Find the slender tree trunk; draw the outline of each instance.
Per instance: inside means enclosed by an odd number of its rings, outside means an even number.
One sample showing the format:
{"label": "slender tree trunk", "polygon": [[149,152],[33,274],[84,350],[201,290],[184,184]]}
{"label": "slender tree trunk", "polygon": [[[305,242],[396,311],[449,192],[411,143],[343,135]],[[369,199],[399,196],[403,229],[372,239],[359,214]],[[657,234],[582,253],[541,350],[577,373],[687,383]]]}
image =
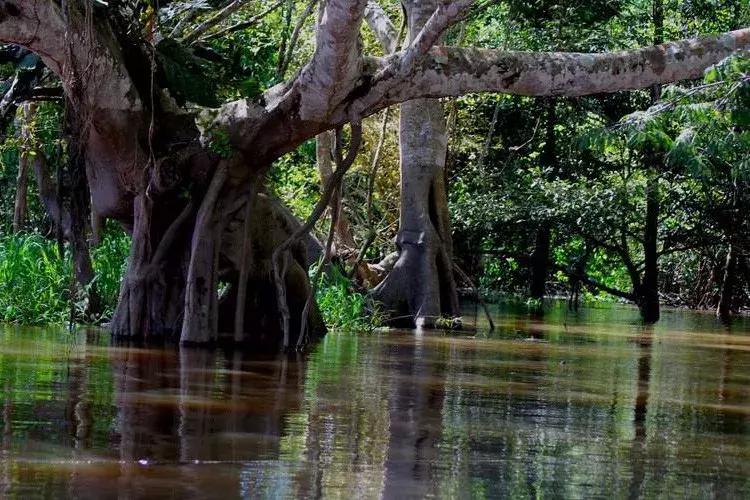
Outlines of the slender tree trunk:
{"label": "slender tree trunk", "polygon": [[658,174],[649,169],[646,190],[646,222],[644,234],[644,254],[645,264],[643,277],[638,294],[638,303],[643,321],[648,324],[655,323],[660,319],[659,289],[658,276],[658,228],[660,209]]}
{"label": "slender tree trunk", "polygon": [[[334,248],[333,254],[341,257],[345,257],[356,252],[356,244],[352,233],[351,226],[348,219],[343,211],[342,202],[342,191],[337,190],[333,197],[329,206],[331,211],[338,212],[338,217],[336,217],[336,225],[334,235]],[[335,133],[332,131],[327,131],[317,136],[316,141],[316,150],[317,166],[322,187],[326,185],[333,172],[333,147],[335,139]]]}
{"label": "slender tree trunk", "polygon": [[734,303],[734,297],[738,258],[736,246],[730,243],[728,249],[723,277],[721,287],[721,291],[716,313],[718,319],[725,323],[730,322]]}
{"label": "slender tree trunk", "polygon": [[[418,325],[431,326],[441,315],[454,316],[459,314],[457,289],[453,271],[453,251],[444,172],[448,142],[444,110],[438,99],[419,99],[401,104],[400,141],[401,195],[400,224],[397,239],[399,258],[391,272],[375,290],[375,295],[394,315],[408,314]],[[435,1],[417,3],[409,0],[406,4],[410,41],[414,38],[435,9]]]}
{"label": "slender tree trunk", "polygon": [[551,226],[546,222],[541,225],[537,231],[535,241],[535,247],[531,257],[530,298],[538,300],[543,300],[546,293],[546,285],[549,272],[549,262],[551,246]]}
{"label": "slender tree trunk", "polygon": [[21,151],[19,157],[19,162],[16,187],[16,193],[14,206],[13,227],[13,232],[18,233],[23,229],[26,219],[27,214],[28,184],[30,153],[32,146],[31,142],[32,138],[32,132],[30,129],[37,105],[29,103],[23,106],[23,121],[20,134],[21,144]]}
{"label": "slender tree trunk", "polygon": [[[644,235],[644,272],[638,296],[638,303],[643,321],[648,324],[657,323],[660,317],[659,291],[658,274],[658,229],[660,213],[660,196],[658,178],[658,172],[651,166],[647,172],[646,201],[646,221]],[[654,0],[653,6],[654,44],[663,43],[664,20],[663,0]],[[651,90],[651,102],[653,106],[661,99],[661,85],[654,85]],[[659,155],[649,154],[646,159],[654,165],[663,159]]]}
{"label": "slender tree trunk", "polygon": [[88,231],[91,226],[90,217],[92,213],[91,208],[91,197],[88,184],[85,161],[85,146],[80,143],[78,139],[79,135],[73,118],[71,116],[69,134],[69,160],[68,167],[70,180],[69,193],[70,220],[71,224],[69,240],[72,250],[75,277],[78,285],[85,289],[87,299],[86,316],[93,319],[101,312],[102,302],[96,286],[94,269],[91,257]]}
{"label": "slender tree trunk", "polygon": [[[531,257],[530,297],[539,301],[543,300],[546,294],[546,284],[549,274],[549,262],[550,258],[552,229],[550,221],[543,221],[537,230],[534,250]],[[546,123],[545,130],[546,136],[544,149],[541,158],[542,165],[550,170],[557,170],[557,146],[555,130],[557,119],[557,103],[554,97],[546,100]],[[537,312],[542,313],[544,309],[540,306]]]}

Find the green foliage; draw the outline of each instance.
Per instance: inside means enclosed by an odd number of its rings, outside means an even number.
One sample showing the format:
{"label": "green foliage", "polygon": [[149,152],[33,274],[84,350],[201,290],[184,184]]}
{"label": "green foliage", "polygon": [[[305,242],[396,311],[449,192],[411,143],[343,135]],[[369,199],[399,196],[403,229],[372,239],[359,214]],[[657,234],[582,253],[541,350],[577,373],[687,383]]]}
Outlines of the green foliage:
{"label": "green foliage", "polygon": [[184,47],[174,40],[167,38],[156,44],[156,54],[159,65],[162,86],[169,89],[171,94],[179,104],[183,104],[187,101],[203,106],[218,107],[221,101],[217,98],[218,88],[218,81],[210,76],[211,68],[208,62],[194,56],[192,52]]}
{"label": "green foliage", "polygon": [[282,200],[298,218],[304,219],[309,216],[320,195],[320,183],[316,167],[315,140],[306,142],[295,151],[279,159],[269,173],[268,182],[271,192]]}
{"label": "green foliage", "polygon": [[210,132],[211,136],[209,144],[208,143],[209,150],[224,158],[229,158],[232,152],[232,148],[228,134],[225,130],[218,128],[213,128]]}
{"label": "green foliage", "polygon": [[5,236],[0,239],[0,283],[4,284],[0,290],[0,317],[1,321],[29,324],[64,323],[69,316],[70,308],[69,283],[72,270],[68,259],[60,259],[54,243],[37,235],[27,236]]}
{"label": "green foliage", "polygon": [[128,256],[130,252],[131,238],[115,225],[111,224],[107,228],[100,244],[92,249],[92,261],[95,273],[94,285],[102,301],[103,309],[101,313],[102,319],[110,319],[117,304],[121,281],[126,271]]}
{"label": "green foliage", "polygon": [[338,267],[333,265],[328,272],[322,274],[321,282],[316,295],[318,305],[327,326],[335,330],[355,332],[369,332],[382,324],[382,314],[368,300],[366,295],[353,291],[351,281],[343,275]]}
{"label": "green foliage", "polygon": [[[0,321],[27,324],[62,324],[70,319],[72,271],[70,253],[67,249],[65,259],[59,259],[55,242],[34,233],[0,237],[0,281],[3,285],[0,289]],[[119,287],[129,246],[129,238],[121,232],[110,230],[100,246],[93,251],[93,263],[96,275],[94,283],[103,301],[102,320],[111,317],[117,301]],[[87,296],[86,291],[78,291],[73,298],[73,309],[80,318],[86,306]]]}

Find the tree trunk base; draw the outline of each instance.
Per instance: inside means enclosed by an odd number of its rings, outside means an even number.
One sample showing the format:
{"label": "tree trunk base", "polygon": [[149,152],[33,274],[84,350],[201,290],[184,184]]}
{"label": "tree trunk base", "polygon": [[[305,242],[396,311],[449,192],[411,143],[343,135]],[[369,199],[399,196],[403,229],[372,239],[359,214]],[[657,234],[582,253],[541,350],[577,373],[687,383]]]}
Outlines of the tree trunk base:
{"label": "tree trunk base", "polygon": [[[195,214],[188,216],[181,228],[166,228],[167,224],[158,224],[153,215],[159,211],[142,206],[135,219],[129,268],[122,285],[118,307],[111,325],[112,335],[121,340],[178,342],[188,345],[236,343],[260,350],[279,350],[283,337],[270,257],[274,251],[300,224],[279,201],[265,194],[258,194],[251,210],[250,241],[244,245],[244,222],[247,206],[230,193],[217,209],[216,216],[211,218],[211,230],[206,232],[201,244],[216,250],[215,258],[203,259],[203,268],[192,292],[197,298],[198,307],[214,317],[189,331],[190,335],[185,336],[186,293],[191,253],[194,249]],[[303,309],[311,288],[308,272],[307,242],[303,242],[290,250],[291,256],[285,279],[293,337],[300,332]],[[248,276],[242,337],[235,338],[234,328],[239,278],[243,255],[243,246],[251,249],[246,262]],[[308,341],[322,337],[327,330],[314,301],[307,319]],[[159,226],[160,239],[167,239],[166,234],[173,232],[168,252],[158,248],[160,242],[143,241],[144,236],[152,236]],[[153,262],[159,252],[166,256],[163,261]],[[297,338],[292,338],[290,345],[297,345]],[[209,311],[210,307],[216,307],[215,314]],[[172,223],[179,217],[169,216]],[[175,209],[165,211],[175,214]]]}

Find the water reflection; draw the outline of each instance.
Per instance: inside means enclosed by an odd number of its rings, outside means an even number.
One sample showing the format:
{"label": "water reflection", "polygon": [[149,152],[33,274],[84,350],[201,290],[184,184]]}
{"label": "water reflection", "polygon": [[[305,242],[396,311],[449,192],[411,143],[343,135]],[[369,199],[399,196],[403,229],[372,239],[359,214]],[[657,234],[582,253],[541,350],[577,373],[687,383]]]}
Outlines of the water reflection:
{"label": "water reflection", "polygon": [[624,496],[747,497],[750,493],[750,342],[744,324],[726,332],[701,315],[665,314],[666,321],[651,330],[636,325],[637,312],[628,309],[549,314],[543,322],[499,311],[497,333],[472,336],[441,333],[390,332],[368,336],[330,335],[303,359],[259,356],[221,350],[139,348],[108,345],[106,337],[83,331],[72,337],[51,330],[0,328],[0,378],[3,434],[0,461],[0,497],[149,498],[153,496],[219,498],[252,497],[457,498],[565,496],[570,497]]}

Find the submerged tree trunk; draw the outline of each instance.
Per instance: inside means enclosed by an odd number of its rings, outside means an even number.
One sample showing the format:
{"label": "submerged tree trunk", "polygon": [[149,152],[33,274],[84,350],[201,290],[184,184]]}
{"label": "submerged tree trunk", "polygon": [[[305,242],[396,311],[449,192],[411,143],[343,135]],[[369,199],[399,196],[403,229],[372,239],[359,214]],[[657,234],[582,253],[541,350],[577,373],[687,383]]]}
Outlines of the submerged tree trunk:
{"label": "submerged tree trunk", "polygon": [[538,229],[536,234],[534,251],[531,256],[530,298],[541,301],[546,296],[546,285],[549,272],[549,263],[551,247],[551,228],[549,223],[545,222]]}
{"label": "submerged tree trunk", "polygon": [[[546,285],[549,274],[552,232],[552,225],[550,221],[542,221],[538,227],[535,239],[535,244],[531,260],[530,297],[538,302],[536,313],[543,314],[544,310],[541,302],[546,294]],[[542,165],[547,171],[548,175],[559,175],[556,134],[555,130],[557,119],[557,100],[549,97],[546,101],[545,143],[540,160]]]}
{"label": "submerged tree trunk", "polygon": [[[443,106],[438,99],[419,99],[401,104],[400,141],[401,186],[399,231],[397,236],[398,260],[383,282],[375,290],[375,296],[394,316],[409,315],[418,326],[431,326],[440,316],[457,316],[459,312],[457,289],[453,271],[453,251],[444,171],[448,140]],[[406,4],[410,40],[414,39],[436,8],[436,2],[410,2]]]}

